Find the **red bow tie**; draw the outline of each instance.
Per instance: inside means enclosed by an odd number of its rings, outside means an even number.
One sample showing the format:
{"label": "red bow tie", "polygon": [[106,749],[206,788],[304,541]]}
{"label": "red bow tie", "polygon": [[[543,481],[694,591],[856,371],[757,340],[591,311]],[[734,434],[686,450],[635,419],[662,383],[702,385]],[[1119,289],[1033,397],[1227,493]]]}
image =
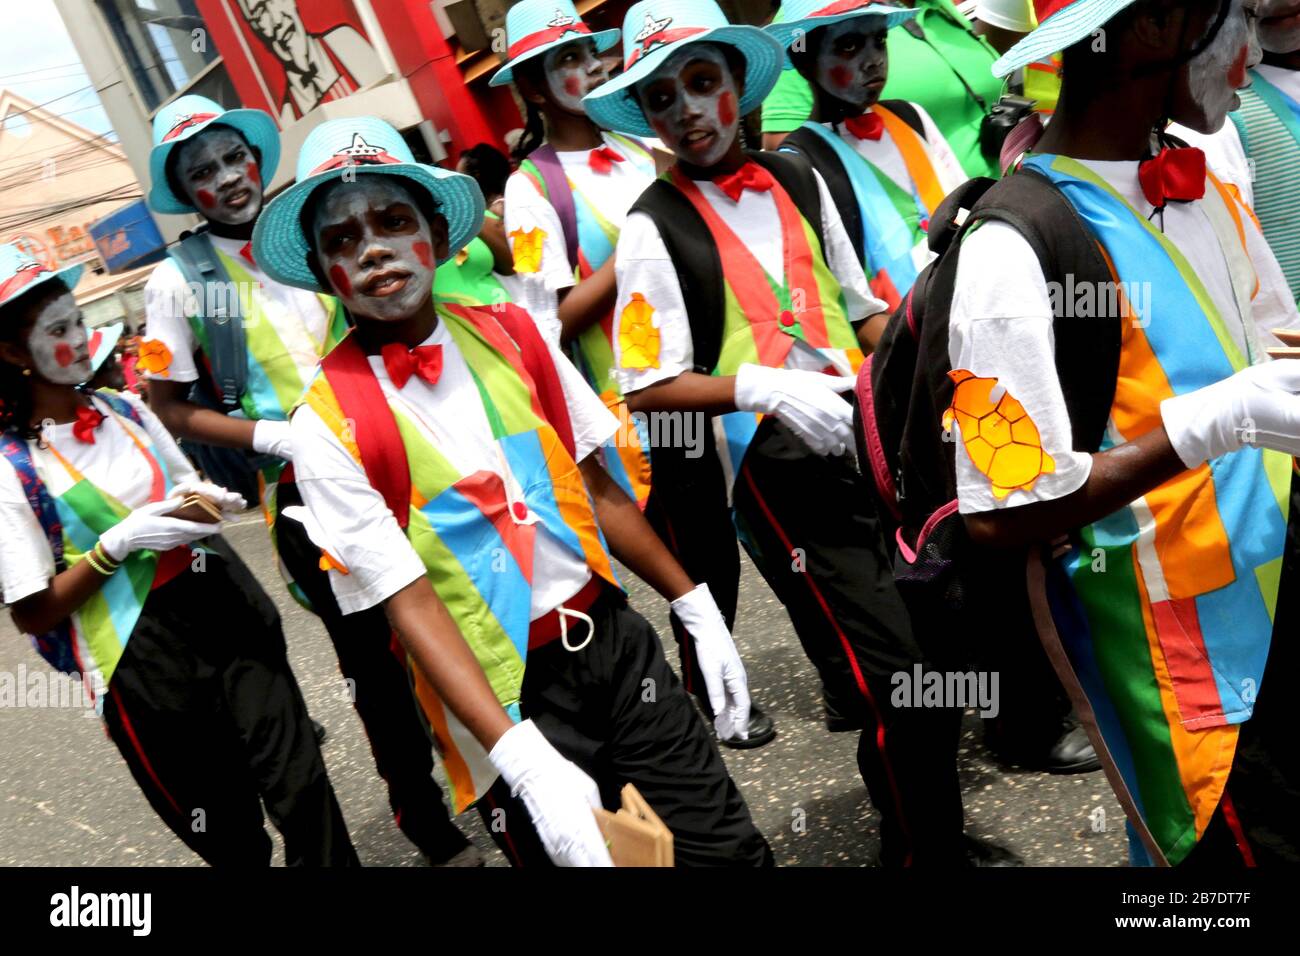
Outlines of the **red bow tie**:
{"label": "red bow tie", "polygon": [[427,345],[408,350],[400,344],[394,343],[382,347],[381,355],[387,372],[394,385],[400,390],[409,380],[413,373],[430,385],[436,384],[442,371],[443,359],[441,345]]}
{"label": "red bow tie", "polygon": [[609,173],[614,163],[623,163],[625,158],[607,145],[591,150],[588,159],[589,166],[595,173],[603,175]]}
{"label": "red bow tie", "polygon": [[95,444],[95,431],[104,420],[104,415],[94,408],[82,406],[77,409],[76,420],[73,426],[73,433],[75,438],[84,443]]}
{"label": "red bow tie", "polygon": [[845,120],[844,125],[855,137],[861,140],[868,140],[879,141],[884,135],[884,122],[876,113],[870,111]]}
{"label": "red bow tie", "polygon": [[1206,159],[1202,150],[1195,148],[1173,148],[1165,147],[1154,158],[1143,161],[1139,167],[1139,180],[1146,198],[1153,207],[1162,208],[1169,202],[1190,202],[1204,198],[1206,184]]}
{"label": "red bow tie", "polygon": [[240,250],[240,254],[250,265],[257,266],[252,254],[252,244],[250,239]]}
{"label": "red bow tie", "polygon": [[757,192],[771,191],[776,182],[767,170],[751,160],[734,172],[715,178],[711,181],[734,202],[739,202],[743,192],[747,189]]}

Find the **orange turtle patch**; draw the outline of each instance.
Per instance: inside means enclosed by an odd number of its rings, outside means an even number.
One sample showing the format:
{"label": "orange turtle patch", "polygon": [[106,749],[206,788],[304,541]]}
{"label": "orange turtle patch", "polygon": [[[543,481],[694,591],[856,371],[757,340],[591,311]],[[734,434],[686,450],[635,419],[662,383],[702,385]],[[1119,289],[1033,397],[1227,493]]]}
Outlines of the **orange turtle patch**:
{"label": "orange turtle patch", "polygon": [[620,317],[619,324],[619,342],[621,353],[621,364],[625,369],[659,368],[660,335],[652,320],[655,310],[642,293],[637,292],[632,294]]}
{"label": "orange turtle patch", "polygon": [[540,270],[543,254],[543,244],[547,233],[538,227],[527,231],[517,229],[510,233],[509,237],[512,241],[512,251],[514,268],[517,273],[535,273]]}
{"label": "orange turtle patch", "polygon": [[1038,428],[1021,404],[1007,391],[994,403],[991,394],[998,382],[997,378],[982,378],[967,370],[959,369],[948,374],[956,386],[951,404],[943,416],[943,426],[948,431],[955,422],[960,430],[962,442],[974,466],[990,480],[995,498],[1002,500],[1015,490],[1030,491],[1040,476],[1056,471],[1054,459],[1043,450]]}
{"label": "orange turtle patch", "polygon": [[144,341],[139,346],[137,363],[136,368],[138,372],[163,377],[168,377],[173,358],[172,354],[166,344],[160,340],[153,339]]}

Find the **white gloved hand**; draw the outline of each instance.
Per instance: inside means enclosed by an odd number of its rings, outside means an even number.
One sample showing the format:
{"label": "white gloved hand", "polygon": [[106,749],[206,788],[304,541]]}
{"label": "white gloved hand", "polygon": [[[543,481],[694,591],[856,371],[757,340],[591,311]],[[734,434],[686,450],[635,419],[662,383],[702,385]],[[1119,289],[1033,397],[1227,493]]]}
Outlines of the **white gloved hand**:
{"label": "white gloved hand", "polygon": [[597,785],[585,772],[559,754],[530,720],[525,720],[504,733],[489,754],[489,759],[509,786],[511,794],[520,798],[526,807],[548,856],[559,866],[609,866],[613,864],[592,809],[602,806]]}
{"label": "white gloved hand", "polygon": [[818,454],[834,456],[843,454],[854,442],[852,428],[853,408],[840,394],[851,390],[856,382],[851,378],[802,370],[770,368],[752,364],[741,364],[736,376],[735,403],[738,410],[772,414],[784,422]]}
{"label": "white gloved hand", "polygon": [[1248,445],[1272,449],[1292,455],[1300,455],[1300,360],[1278,359],[1244,369],[1223,380],[1192,392],[1161,401],[1161,415],[1171,443],[1184,464],[1192,468]]}
{"label": "white gloved hand", "polygon": [[122,562],[129,554],[146,549],[164,552],[219,532],[219,524],[187,521],[164,516],[182,506],[182,498],[175,497],[162,501],[148,504],[134,510],[127,517],[100,536],[99,542],[104,553],[114,562]]}
{"label": "white gloved hand", "polygon": [[671,602],[671,607],[693,639],[701,672],[704,678],[719,740],[747,739],[751,703],[745,670],[723,616],[716,603],[707,584],[702,584]]}
{"label": "white gloved hand", "polygon": [[256,422],[252,444],[253,450],[259,453],[274,455],[291,462],[293,458],[292,451],[291,426],[288,421],[263,420]]}
{"label": "white gloved hand", "polygon": [[193,494],[199,494],[209,499],[220,508],[223,513],[238,513],[243,511],[248,507],[245,499],[240,495],[212,483],[196,479],[178,483],[171,491],[172,497],[179,497],[183,498]]}

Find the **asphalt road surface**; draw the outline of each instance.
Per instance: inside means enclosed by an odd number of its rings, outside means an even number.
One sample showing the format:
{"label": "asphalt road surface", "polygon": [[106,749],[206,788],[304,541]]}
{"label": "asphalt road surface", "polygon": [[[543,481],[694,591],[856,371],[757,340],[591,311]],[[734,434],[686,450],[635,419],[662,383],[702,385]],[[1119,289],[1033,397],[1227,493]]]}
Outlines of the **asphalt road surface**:
{"label": "asphalt road surface", "polygon": [[[736,639],[748,670],[752,692],[778,724],[778,739],[757,751],[724,750],[725,758],[780,866],[873,866],[878,854],[877,821],[856,768],[856,734],[828,734],[823,727],[818,683],[781,608],[753,568],[745,564]],[[0,865],[203,865],[157,820],[95,715],[68,708],[0,707]],[[1101,773],[1060,777],[1006,770],[991,760],[979,741],[979,718],[968,712],[960,757],[968,831],[1004,843],[1032,865],[1121,866],[1128,860],[1122,814]],[[373,866],[423,866],[423,859],[396,829],[360,723],[353,712],[328,639],[316,619],[293,603],[282,587],[261,518],[250,517],[227,529],[227,536],[280,606],[293,666],[313,716],[330,729],[323,753],[362,863]],[[3,614],[0,623],[0,673],[42,669],[44,664]],[[665,604],[626,573],[635,607],[668,635]],[[473,812],[457,821],[485,852],[490,865],[506,866]],[[670,637],[669,660],[677,660]]]}

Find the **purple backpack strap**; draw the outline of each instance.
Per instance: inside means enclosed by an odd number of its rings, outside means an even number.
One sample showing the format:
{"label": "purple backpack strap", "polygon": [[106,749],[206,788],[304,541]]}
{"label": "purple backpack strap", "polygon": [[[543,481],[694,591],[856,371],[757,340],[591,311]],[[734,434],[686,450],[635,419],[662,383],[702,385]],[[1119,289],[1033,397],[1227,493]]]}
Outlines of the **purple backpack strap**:
{"label": "purple backpack strap", "polygon": [[576,268],[578,261],[578,235],[575,204],[569,182],[555,148],[548,143],[533,151],[528,157],[540,174],[547,191],[547,197],[559,217],[564,235],[566,250],[571,267]]}

